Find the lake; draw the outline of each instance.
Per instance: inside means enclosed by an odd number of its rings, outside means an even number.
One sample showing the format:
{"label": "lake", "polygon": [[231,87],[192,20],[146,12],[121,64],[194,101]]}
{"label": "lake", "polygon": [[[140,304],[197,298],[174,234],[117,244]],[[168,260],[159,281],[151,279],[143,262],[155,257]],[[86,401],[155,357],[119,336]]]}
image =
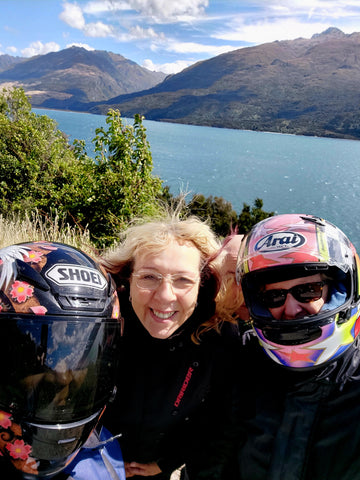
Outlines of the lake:
{"label": "lake", "polygon": [[[244,202],[251,205],[258,196],[264,200],[264,210],[279,213],[305,213],[317,215],[334,223],[343,230],[360,251],[360,224],[358,220],[360,193],[360,141],[319,138],[185,125],[144,120],[154,164],[154,174],[158,175],[176,196],[181,191],[222,197],[231,203],[236,211],[240,213]],[[71,143],[76,138],[85,140],[90,155],[92,146],[91,141],[95,134],[95,129],[106,125],[105,116],[34,108],[34,113],[47,115],[57,121],[59,128],[68,135]],[[124,119],[124,123],[133,123],[133,119]]]}

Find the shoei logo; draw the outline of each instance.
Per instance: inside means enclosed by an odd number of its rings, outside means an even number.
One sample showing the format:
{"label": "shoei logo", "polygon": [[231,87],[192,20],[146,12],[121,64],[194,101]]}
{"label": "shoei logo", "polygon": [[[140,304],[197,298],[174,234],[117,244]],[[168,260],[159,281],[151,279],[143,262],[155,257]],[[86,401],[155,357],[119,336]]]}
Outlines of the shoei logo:
{"label": "shoei logo", "polygon": [[69,285],[75,285],[88,286],[102,290],[106,288],[107,282],[105,278],[98,270],[87,267],[82,267],[70,264],[68,265],[60,264],[56,264],[49,269],[46,273],[46,277],[48,278],[57,284],[62,286]]}
{"label": "shoei logo", "polygon": [[302,235],[297,233],[289,232],[279,232],[274,234],[270,234],[262,238],[257,242],[255,246],[255,250],[263,253],[268,252],[280,251],[293,249],[297,248],[306,243],[306,238]]}

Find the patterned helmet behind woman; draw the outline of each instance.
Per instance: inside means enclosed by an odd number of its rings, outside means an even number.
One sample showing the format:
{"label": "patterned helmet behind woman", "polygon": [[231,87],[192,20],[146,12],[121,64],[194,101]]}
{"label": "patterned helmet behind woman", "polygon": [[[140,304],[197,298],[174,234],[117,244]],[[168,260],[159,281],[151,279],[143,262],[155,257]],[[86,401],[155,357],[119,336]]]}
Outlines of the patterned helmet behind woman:
{"label": "patterned helmet behind woman", "polygon": [[[286,214],[271,217],[255,225],[244,241],[239,255],[237,267],[237,279],[241,284],[245,300],[251,316],[253,327],[262,347],[272,360],[287,367],[306,369],[323,365],[337,358],[345,352],[354,341],[359,332],[360,325],[359,314],[359,260],[354,247],[341,230],[327,221],[311,215]],[[275,320],[261,301],[261,289],[265,284],[281,282],[299,277],[311,276],[320,273],[329,284],[329,294],[325,304],[317,314],[294,319]]]}
{"label": "patterned helmet behind woman", "polygon": [[10,246],[0,250],[0,333],[3,364],[0,380],[0,454],[3,460],[8,460],[27,478],[50,477],[59,472],[69,463],[89,436],[113,393],[119,335],[119,308],[117,296],[110,279],[91,258],[73,247],[58,243],[35,242]]}

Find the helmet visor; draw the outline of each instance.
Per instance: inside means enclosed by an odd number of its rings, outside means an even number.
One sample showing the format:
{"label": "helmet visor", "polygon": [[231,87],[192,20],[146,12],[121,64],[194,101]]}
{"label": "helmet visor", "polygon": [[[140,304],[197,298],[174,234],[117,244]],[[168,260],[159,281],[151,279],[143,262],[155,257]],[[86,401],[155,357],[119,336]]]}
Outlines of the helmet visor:
{"label": "helmet visor", "polygon": [[0,407],[6,411],[10,411],[28,421],[49,424],[75,422],[88,417],[102,409],[109,399],[114,388],[117,365],[117,352],[120,333],[118,320],[112,319],[97,319],[93,317],[53,317],[49,316],[39,317],[27,316],[19,317],[15,315],[0,320],[0,338],[8,339],[2,347],[2,353],[7,360],[8,368],[3,370],[0,382]]}
{"label": "helmet visor", "polygon": [[[266,271],[249,273],[243,281],[243,287],[247,295],[247,305],[255,322],[262,319],[274,319],[287,321],[292,318],[306,318],[312,315],[321,313],[332,314],[343,308],[350,300],[354,293],[352,289],[352,272],[345,273],[335,267],[328,268],[322,264],[323,269],[313,270],[306,265],[275,267]],[[296,309],[293,307],[295,301],[297,305]],[[290,303],[291,309],[287,308]]]}

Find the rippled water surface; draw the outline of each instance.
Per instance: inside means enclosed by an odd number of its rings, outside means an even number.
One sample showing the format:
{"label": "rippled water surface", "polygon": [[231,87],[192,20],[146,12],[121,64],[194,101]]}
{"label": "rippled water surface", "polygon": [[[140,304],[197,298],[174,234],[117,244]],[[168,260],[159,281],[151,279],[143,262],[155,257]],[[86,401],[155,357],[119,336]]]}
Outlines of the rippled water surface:
{"label": "rippled water surface", "polygon": [[[173,194],[184,191],[222,197],[231,202],[235,210],[239,212],[245,202],[252,205],[256,197],[263,198],[265,210],[280,213],[294,212],[315,214],[325,218],[343,229],[359,250],[360,244],[359,202],[360,198],[360,141],[355,141],[296,136],[183,125],[149,121],[144,121],[154,163],[154,172],[170,186]],[[70,141],[76,138],[85,140],[91,150],[91,141],[95,134],[95,129],[105,125],[105,116],[59,111],[34,109],[35,113],[48,115],[57,121],[60,129],[70,136]],[[132,124],[132,119],[123,119],[128,123]]]}

